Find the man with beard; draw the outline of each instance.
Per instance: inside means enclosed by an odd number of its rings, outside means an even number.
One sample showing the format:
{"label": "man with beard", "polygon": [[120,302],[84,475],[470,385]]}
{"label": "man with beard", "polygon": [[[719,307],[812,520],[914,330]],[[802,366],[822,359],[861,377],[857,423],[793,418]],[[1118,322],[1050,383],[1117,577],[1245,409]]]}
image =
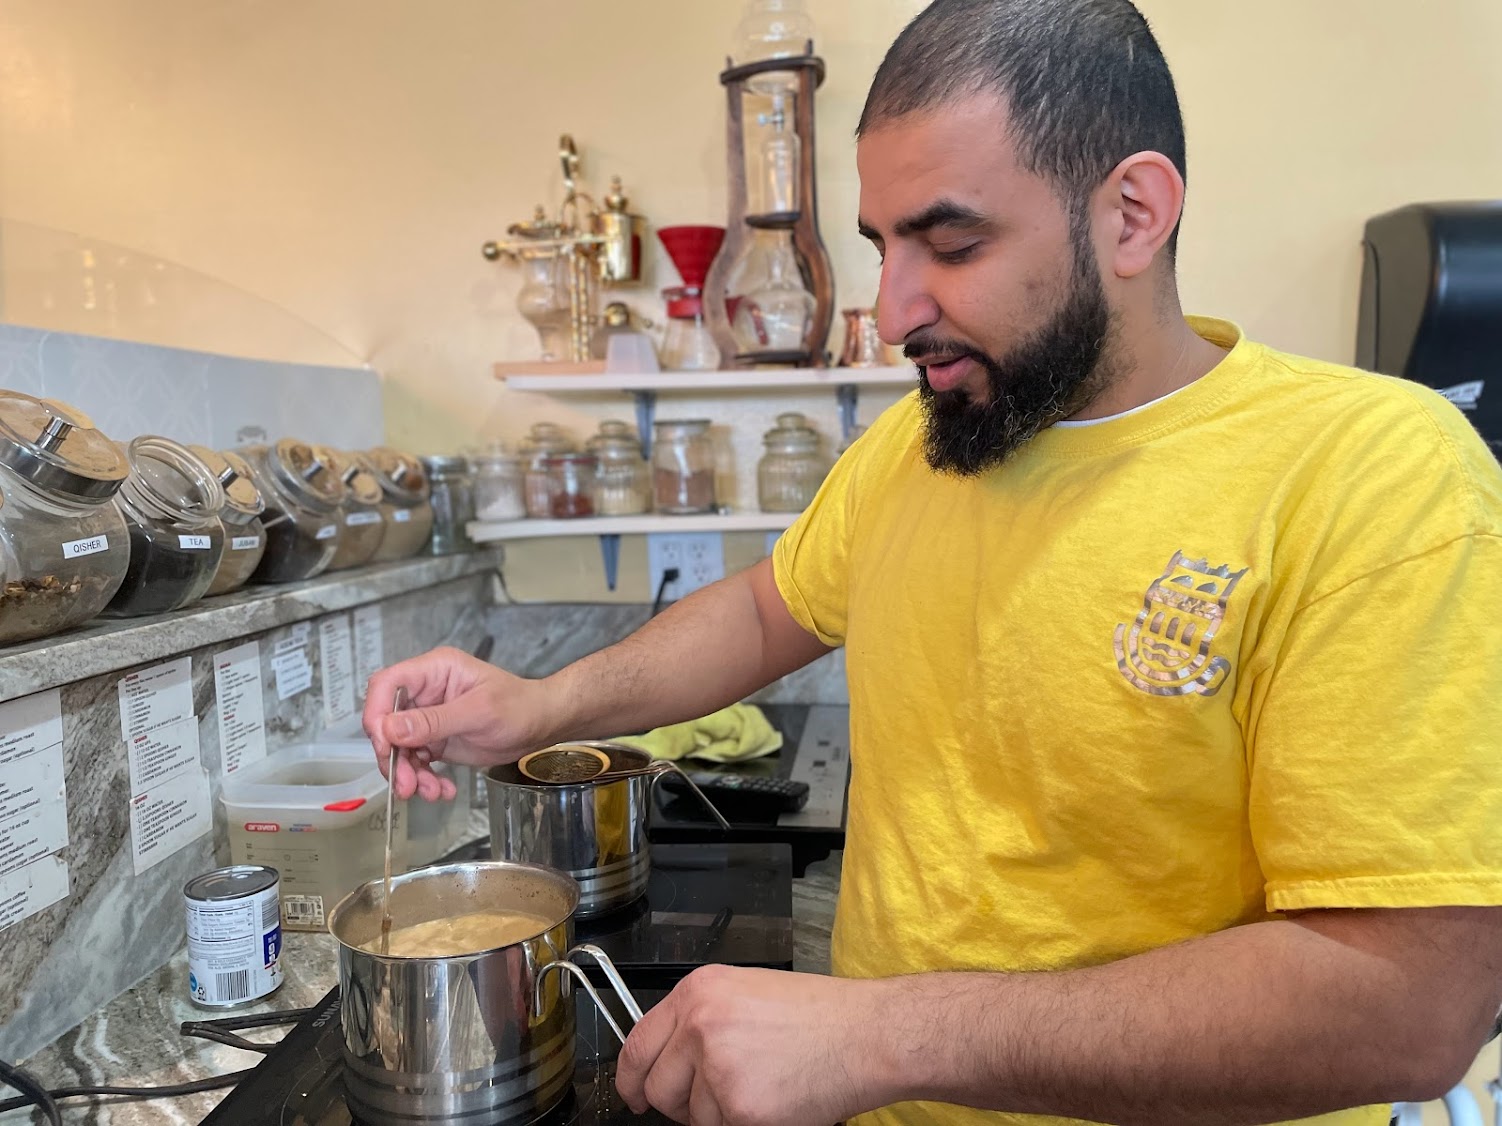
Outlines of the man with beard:
{"label": "man with beard", "polygon": [[[832,978],[710,967],[689,977],[633,1030],[617,1072],[625,1101],[698,1126],[975,1123],[1264,1123],[1316,1117],[1328,1126],[1386,1123],[1392,1101],[1434,1098],[1460,1079],[1492,1025],[1502,992],[1502,472],[1458,411],[1417,385],[1279,353],[1245,339],[1233,325],[1181,314],[1173,262],[1185,177],[1183,130],[1171,76],[1146,23],[1128,0],[937,0],[899,36],[876,75],[859,129],[860,227],[883,256],[879,325],[920,368],[919,392],[885,413],[848,453],[768,562],[688,598],[630,638],[543,680],[523,680],[446,652],[398,665],[374,678],[365,724],[382,759],[394,743],[471,764],[505,761],[542,744],[682,721],[734,701],[840,645],[847,651],[854,764]],[[441,792],[430,770],[401,767],[397,791]],[[379,714],[399,682],[421,708],[395,718]]]}

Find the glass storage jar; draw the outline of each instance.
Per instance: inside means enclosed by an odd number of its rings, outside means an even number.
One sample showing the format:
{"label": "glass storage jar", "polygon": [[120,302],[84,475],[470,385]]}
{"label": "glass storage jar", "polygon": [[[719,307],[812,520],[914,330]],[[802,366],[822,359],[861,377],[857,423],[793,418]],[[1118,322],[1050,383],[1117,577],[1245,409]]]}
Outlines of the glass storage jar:
{"label": "glass storage jar", "polygon": [[333,571],[364,565],[372,560],[378,551],[386,533],[386,522],[382,513],[383,489],[375,475],[353,454],[318,445],[315,449],[318,458],[344,483],[346,494],[341,509],[342,527],[336,550],[326,569]]}
{"label": "glass storage jar", "polygon": [[264,551],[266,539],[260,518],[265,506],[248,466],[238,454],[221,452],[202,446],[189,446],[190,450],[213,472],[225,494],[225,503],[220,515],[225,534],[224,550],[219,565],[204,597],[214,596],[237,589],[246,583],[254,572]]}
{"label": "glass storage jar", "polygon": [[652,504],[652,485],[651,470],[643,456],[637,439],[629,433],[605,438],[597,444],[594,451],[596,460],[593,500],[594,513],[599,516],[620,516],[641,514],[650,511]]}
{"label": "glass storage jar", "polygon": [[764,435],[765,452],[758,463],[758,501],[763,512],[801,512],[811,503],[830,467],[820,452],[819,434],[808,426],[806,417],[797,411],[777,415],[777,426]]}
{"label": "glass storage jar", "polygon": [[606,420],[601,422],[597,431],[585,442],[585,451],[596,454],[608,442],[621,439],[636,441],[635,432],[630,424],[619,420]]}
{"label": "glass storage jar", "polygon": [[421,459],[431,484],[431,502],[433,513],[433,528],[427,551],[433,555],[453,554],[472,550],[474,546],[468,535],[467,526],[475,518],[473,484],[468,459],[458,455],[433,455]]}
{"label": "glass storage jar", "polygon": [[146,435],[135,438],[126,449],[130,472],[115,501],[126,521],[130,538],[130,559],[125,578],[104,612],[108,616],[129,617],[161,613],[185,607],[203,596],[212,583],[224,551],[224,528],[219,515],[225,504],[225,493],[212,469],[185,446],[163,437]]}
{"label": "glass storage jar", "polygon": [[709,420],[690,420],[663,420],[655,422],[652,452],[654,502],[657,512],[672,514],[692,514],[713,512],[716,505],[715,490],[714,455],[709,432]]}
{"label": "glass storage jar", "polygon": [[534,424],[520,444],[520,452],[523,464],[526,516],[536,518],[549,518],[551,514],[551,483],[545,462],[547,458],[575,452],[578,448],[555,423],[539,422]]}
{"label": "glass storage jar", "polygon": [[421,462],[410,454],[385,447],[376,447],[362,455],[380,482],[384,494],[383,515],[386,520],[386,532],[372,562],[385,562],[410,558],[423,551],[432,533],[433,519],[430,484]]}
{"label": "glass storage jar", "polygon": [[81,413],[60,403],[40,400],[16,391],[0,390],[0,581],[0,645],[51,635],[92,618],[108,603],[123,580],[129,562],[129,538],[124,520],[112,500],[129,471],[122,452]]}
{"label": "glass storage jar", "polygon": [[550,513],[552,518],[559,519],[583,518],[594,515],[593,494],[596,460],[594,455],[586,453],[571,453],[545,459],[550,481]]}
{"label": "glass storage jar", "polygon": [[311,445],[293,438],[285,438],[270,446],[248,447],[240,451],[248,463],[266,506],[262,519],[268,541],[252,582],[284,583],[302,581],[323,573],[336,552],[341,531],[340,511],[345,495],[345,486],[328,466],[319,460]]}
{"label": "glass storage jar", "polygon": [[525,517],[527,512],[521,459],[507,451],[502,443],[495,442],[473,457],[476,518],[482,521],[508,521]]}

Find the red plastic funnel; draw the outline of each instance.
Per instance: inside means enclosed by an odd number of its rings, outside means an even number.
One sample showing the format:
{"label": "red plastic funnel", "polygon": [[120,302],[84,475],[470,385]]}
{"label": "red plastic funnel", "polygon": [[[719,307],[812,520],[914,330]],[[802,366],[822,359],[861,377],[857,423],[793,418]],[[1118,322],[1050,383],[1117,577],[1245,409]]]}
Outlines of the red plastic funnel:
{"label": "red plastic funnel", "polygon": [[725,228],[712,226],[675,226],[659,228],[657,234],[686,286],[703,287],[708,271],[725,237]]}

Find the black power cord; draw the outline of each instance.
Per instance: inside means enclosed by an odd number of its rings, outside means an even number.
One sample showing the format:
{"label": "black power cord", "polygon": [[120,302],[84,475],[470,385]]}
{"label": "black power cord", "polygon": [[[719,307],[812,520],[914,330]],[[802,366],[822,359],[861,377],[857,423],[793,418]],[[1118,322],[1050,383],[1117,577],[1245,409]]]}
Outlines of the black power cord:
{"label": "black power cord", "polygon": [[[67,1087],[49,1090],[23,1069],[0,1060],[0,1082],[20,1092],[22,1096],[0,1101],[0,1114],[32,1105],[39,1107],[52,1126],[62,1126],[61,1112],[56,1103],[65,1099],[107,1097],[147,1099],[181,1096],[232,1087],[251,1074],[253,1068],[181,1084],[147,1087],[127,1087],[108,1085]],[[296,1024],[314,1011],[311,1007],[268,1014],[250,1014],[205,1021],[184,1021],[179,1028],[182,1035],[209,1040],[247,1051],[267,1054],[274,1045],[261,1044],[235,1035],[234,1030]]]}
{"label": "black power cord", "polygon": [[660,612],[667,586],[679,579],[680,573],[678,568],[665,568],[657,590],[649,617],[654,617]]}
{"label": "black power cord", "polygon": [[62,1126],[61,1112],[56,1102],[55,1094],[46,1090],[31,1074],[16,1066],[0,1060],[0,1080],[22,1093],[22,1097],[0,1103],[0,1112],[31,1105],[37,1105],[52,1126]]}

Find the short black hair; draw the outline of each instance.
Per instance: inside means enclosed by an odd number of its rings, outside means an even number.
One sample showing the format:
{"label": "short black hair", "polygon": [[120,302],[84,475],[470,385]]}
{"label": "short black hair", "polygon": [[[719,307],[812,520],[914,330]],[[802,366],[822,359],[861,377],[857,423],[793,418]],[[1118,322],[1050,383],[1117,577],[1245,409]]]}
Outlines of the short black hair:
{"label": "short black hair", "polygon": [[[1151,150],[1169,158],[1187,182],[1186,149],[1182,115],[1169,66],[1145,18],[1130,0],[936,0],[901,31],[876,73],[857,130],[858,137],[883,123],[911,113],[929,111],[960,98],[990,92],[1001,96],[1008,107],[1021,166],[1051,182],[1063,201],[1076,213],[1116,166],[1135,152]],[[1177,228],[1169,242],[1170,259],[1176,250]]]}

